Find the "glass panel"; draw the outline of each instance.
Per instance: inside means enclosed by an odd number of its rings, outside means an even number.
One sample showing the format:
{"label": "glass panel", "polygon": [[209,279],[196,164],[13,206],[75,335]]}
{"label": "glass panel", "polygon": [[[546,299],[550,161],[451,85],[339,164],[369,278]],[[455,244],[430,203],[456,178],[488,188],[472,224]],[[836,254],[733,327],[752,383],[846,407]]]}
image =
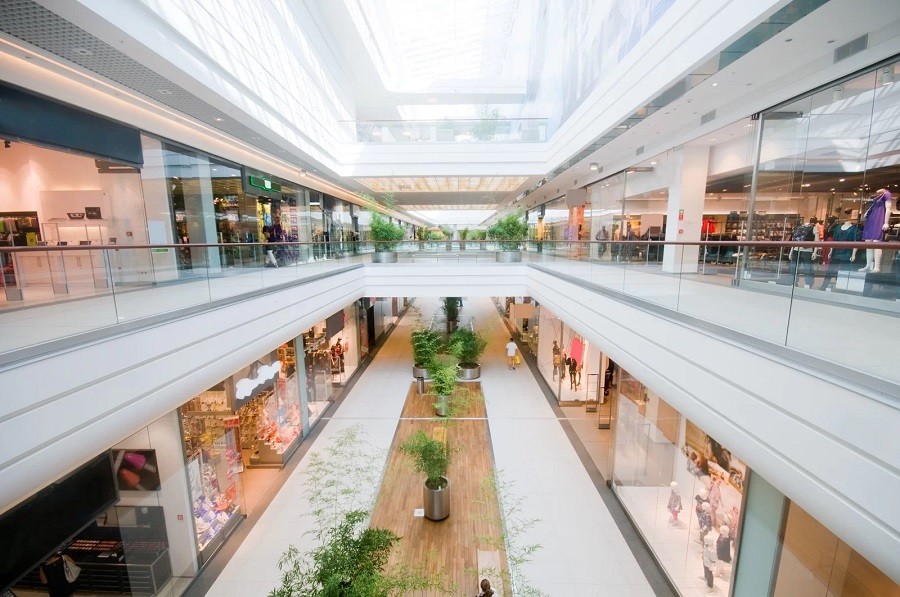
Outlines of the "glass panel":
{"label": "glass panel", "polygon": [[[896,222],[900,225],[900,215],[891,215],[896,206],[894,194],[900,170],[893,152],[887,149],[899,135],[893,114],[900,94],[900,89],[882,69],[855,78],[807,97],[809,116],[802,185],[793,189],[804,222],[809,217],[817,218],[814,234],[838,241],[872,240],[873,250],[836,249],[825,253],[802,248],[792,251],[798,258],[791,264],[798,269],[786,345],[801,351],[840,361],[877,376],[897,380],[900,376],[890,360],[870,357],[890,350],[888,345],[873,349],[872,342],[879,342],[877,335],[857,334],[858,330],[881,329],[894,323],[899,311],[896,306],[897,286],[894,272],[896,252],[874,249]],[[846,309],[834,332],[848,337],[836,355],[834,347],[824,347],[810,338],[807,329],[821,319],[821,306],[815,298],[833,298],[862,308]],[[799,239],[804,228],[798,228],[792,237]]]}
{"label": "glass panel", "polygon": [[900,586],[836,536],[796,504],[791,502],[788,509],[783,535],[783,542],[780,559],[777,564],[776,576],[772,596],[777,597],[818,597],[822,595],[837,597],[868,597],[900,595]]}
{"label": "glass panel", "polygon": [[643,534],[682,594],[694,594],[712,587],[728,595],[735,559],[746,466],[724,447],[692,423],[686,420],[667,403],[624,370],[620,370],[619,378],[613,477],[613,487]]}

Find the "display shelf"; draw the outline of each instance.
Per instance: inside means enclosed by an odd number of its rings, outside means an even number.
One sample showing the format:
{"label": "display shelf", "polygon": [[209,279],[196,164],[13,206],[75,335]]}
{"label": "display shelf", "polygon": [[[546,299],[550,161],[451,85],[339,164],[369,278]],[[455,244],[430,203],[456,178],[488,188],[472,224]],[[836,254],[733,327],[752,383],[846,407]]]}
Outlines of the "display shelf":
{"label": "display shelf", "polygon": [[[103,219],[79,219],[75,220],[64,218],[50,218],[42,224],[44,239],[49,243],[57,245],[61,242],[72,242],[85,241],[95,244],[106,244],[109,238],[108,230],[113,222]],[[62,234],[59,228],[72,229],[72,233]]]}

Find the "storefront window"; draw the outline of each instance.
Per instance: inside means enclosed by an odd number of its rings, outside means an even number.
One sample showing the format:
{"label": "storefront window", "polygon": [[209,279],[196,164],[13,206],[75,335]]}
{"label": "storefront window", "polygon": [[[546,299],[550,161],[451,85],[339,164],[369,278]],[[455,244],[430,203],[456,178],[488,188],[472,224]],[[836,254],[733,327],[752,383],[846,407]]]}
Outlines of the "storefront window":
{"label": "storefront window", "polygon": [[618,387],[613,473],[613,487],[647,541],[682,594],[691,595],[711,587],[724,594],[729,593],[736,557],[735,550],[740,537],[740,515],[747,469],[727,448],[682,416],[667,403],[626,372],[621,371]]}
{"label": "storefront window", "polygon": [[308,420],[310,428],[319,420],[333,399],[332,347],[326,332],[326,323],[322,322],[303,334],[304,360],[308,402],[307,407]]}
{"label": "storefront window", "polygon": [[203,558],[222,542],[236,521],[236,517],[253,509],[273,479],[261,469],[282,466],[298,447],[303,430],[299,385],[303,378],[297,367],[295,343],[291,341],[239,371],[219,384],[189,401],[181,407],[185,459],[196,530],[197,548]]}
{"label": "storefront window", "polygon": [[[900,162],[884,148],[896,139],[898,132],[891,112],[900,94],[900,89],[894,81],[895,64],[882,67],[763,113],[762,118],[762,136],[756,195],[753,199],[753,238],[759,240],[788,240],[800,223],[815,217],[820,224],[821,238],[841,241],[862,240],[867,209],[885,190],[893,194],[882,222],[891,230],[900,230],[900,216],[895,201],[900,182]],[[868,265],[867,259],[876,257],[863,251],[840,251],[835,260],[814,256],[798,277],[788,263],[788,252],[772,250],[763,259],[747,260],[743,277],[748,280],[775,281],[815,290],[863,295],[863,284],[853,284],[856,270]],[[889,271],[894,264],[895,252],[880,252],[877,270]],[[866,292],[866,297],[895,296],[879,287]],[[780,202],[781,210],[773,213],[771,208],[774,201]],[[883,232],[879,230],[873,234],[880,240]]]}
{"label": "storefront window", "polygon": [[773,597],[818,597],[822,595],[837,597],[868,597],[900,595],[900,586],[840,539],[796,504],[791,502],[788,507],[782,533],[782,546],[776,569],[774,587],[772,593]]}

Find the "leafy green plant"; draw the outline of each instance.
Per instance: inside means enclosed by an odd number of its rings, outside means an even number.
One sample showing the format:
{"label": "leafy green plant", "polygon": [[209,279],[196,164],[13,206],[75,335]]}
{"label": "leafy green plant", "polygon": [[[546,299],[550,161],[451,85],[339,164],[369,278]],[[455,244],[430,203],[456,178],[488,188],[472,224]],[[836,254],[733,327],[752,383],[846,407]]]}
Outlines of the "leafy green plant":
{"label": "leafy green plant", "polygon": [[496,570],[492,569],[476,571],[478,576],[493,575],[502,578],[505,587],[509,594],[527,597],[547,597],[547,594],[531,584],[525,575],[523,570],[534,554],[542,548],[541,544],[525,543],[525,537],[530,530],[541,521],[536,518],[525,518],[522,499],[512,494],[513,482],[505,480],[502,470],[497,470],[495,474],[483,480],[476,501],[483,506],[482,511],[493,512],[493,503],[499,504],[500,517],[480,516],[479,520],[495,531],[489,535],[477,536],[477,540],[491,546],[498,551],[506,551],[508,570]]}
{"label": "leafy green plant", "polygon": [[401,564],[388,567],[390,554],[401,538],[390,530],[377,528],[366,528],[369,512],[362,510],[346,512],[337,526],[324,530],[322,543],[305,555],[292,545],[277,564],[282,575],[281,585],[269,593],[269,597],[390,597],[404,595],[411,591],[434,590],[447,593],[444,577],[427,573],[424,565],[412,566]]}
{"label": "leafy green plant", "polygon": [[372,240],[375,241],[375,252],[388,252],[396,250],[398,245],[405,237],[406,233],[405,228],[398,224],[391,222],[389,218],[378,212],[373,211],[370,224],[370,235]]}
{"label": "leafy green plant", "polygon": [[424,241],[428,239],[429,232],[427,228],[419,226],[416,230],[416,236],[419,241]]}
{"label": "leafy green plant", "polygon": [[429,328],[415,329],[410,335],[414,361],[414,365],[428,369],[433,367],[435,358],[442,346],[442,337],[440,333]]}
{"label": "leafy green plant", "polygon": [[411,457],[413,466],[417,472],[424,474],[426,478],[425,483],[428,488],[434,490],[440,489],[446,486],[446,474],[452,459],[451,451],[446,443],[433,439],[420,430],[403,442],[400,447],[401,451]]}
{"label": "leafy green plant", "polygon": [[412,591],[431,590],[448,593],[448,580],[442,575],[428,573],[426,564],[409,565],[402,562],[389,565],[389,557],[400,538],[390,530],[367,527],[384,464],[385,454],[365,440],[362,425],[354,425],[337,433],[323,449],[310,454],[304,493],[316,523],[309,532],[317,546],[304,554],[292,544],[279,560],[280,584],[269,593],[269,597],[399,597]]}
{"label": "leafy green plant", "polygon": [[464,227],[459,231],[460,239],[464,241],[468,239],[469,237],[470,230],[468,227]]}
{"label": "leafy green plant", "polygon": [[439,397],[448,397],[452,395],[457,384],[456,367],[453,365],[434,363],[429,370],[429,374],[431,381],[431,389],[434,394]]}
{"label": "leafy green plant", "polygon": [[459,315],[459,310],[461,299],[458,297],[445,297],[442,305],[442,309],[447,320],[448,321],[458,321]]}
{"label": "leafy green plant", "polygon": [[528,226],[524,218],[524,214],[520,209],[515,212],[508,214],[498,220],[488,228],[487,233],[489,237],[498,242],[502,251],[515,251],[519,250],[522,242],[527,238]]}
{"label": "leafy green plant", "polygon": [[368,210],[371,214],[370,229],[370,239],[375,242],[375,252],[388,252],[396,250],[398,244],[406,237],[406,230],[402,225],[394,223],[377,209],[381,207],[392,209],[396,206],[396,200],[393,194],[384,194],[380,201],[368,194],[361,194],[360,197],[369,204]]}
{"label": "leafy green plant", "polygon": [[487,341],[481,334],[466,327],[462,327],[454,331],[449,338],[448,347],[450,353],[458,359],[460,366],[467,367],[474,367],[478,365],[478,360],[483,353],[487,345]]}

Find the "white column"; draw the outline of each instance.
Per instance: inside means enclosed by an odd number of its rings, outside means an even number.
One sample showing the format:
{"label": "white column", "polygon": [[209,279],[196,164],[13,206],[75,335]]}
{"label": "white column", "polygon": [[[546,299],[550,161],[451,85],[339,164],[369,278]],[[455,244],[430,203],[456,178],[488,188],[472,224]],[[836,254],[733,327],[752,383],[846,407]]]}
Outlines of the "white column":
{"label": "white column", "polygon": [[[673,159],[673,177],[669,190],[666,231],[665,241],[700,241],[708,170],[709,154],[709,146],[690,146],[676,150]],[[698,272],[699,246],[666,246],[663,257],[663,271],[671,273]]]}

